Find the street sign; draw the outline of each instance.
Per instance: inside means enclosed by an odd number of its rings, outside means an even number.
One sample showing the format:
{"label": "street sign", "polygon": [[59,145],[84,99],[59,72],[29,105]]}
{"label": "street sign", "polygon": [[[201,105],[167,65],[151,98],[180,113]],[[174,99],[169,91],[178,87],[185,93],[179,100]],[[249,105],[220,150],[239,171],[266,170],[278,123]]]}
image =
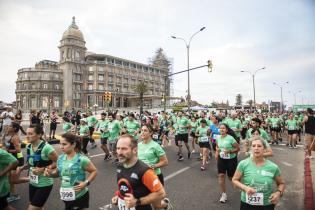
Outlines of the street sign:
{"label": "street sign", "polygon": [[315,105],[293,105],[293,111],[295,112],[300,111],[304,111],[308,108],[310,108],[314,110],[315,110]]}

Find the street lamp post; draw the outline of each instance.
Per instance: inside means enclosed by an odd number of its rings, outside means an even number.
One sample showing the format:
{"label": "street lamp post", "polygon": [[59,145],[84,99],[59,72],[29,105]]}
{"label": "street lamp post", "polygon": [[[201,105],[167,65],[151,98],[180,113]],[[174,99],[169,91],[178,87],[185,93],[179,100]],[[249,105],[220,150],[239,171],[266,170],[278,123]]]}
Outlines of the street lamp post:
{"label": "street lamp post", "polygon": [[280,87],[281,93],[281,104],[280,109],[281,107],[280,112],[282,113],[284,109],[283,102],[283,87],[290,82],[287,81],[281,84],[279,84],[275,82],[273,82],[273,84]]}
{"label": "street lamp post", "polygon": [[96,113],[98,105],[96,104],[93,105],[95,112],[95,116],[97,113],[97,111]]}
{"label": "street lamp post", "polygon": [[290,94],[291,92],[294,98],[294,105],[298,104],[297,103],[296,98],[297,93],[301,93],[303,91],[299,90],[298,92],[290,91],[289,92]]}
{"label": "street lamp post", "polygon": [[257,72],[263,70],[267,68],[265,67],[261,67],[263,68],[257,69],[257,70],[253,72],[249,71],[243,71],[245,70],[240,71],[243,73],[246,72],[250,74],[252,76],[253,92],[254,106],[256,109],[256,103],[255,88],[255,76]]}
{"label": "street lamp post", "polygon": [[190,91],[190,73],[189,69],[190,69],[189,65],[190,57],[190,44],[193,37],[197,34],[205,29],[207,27],[202,27],[201,29],[196,32],[189,38],[189,42],[187,43],[188,42],[184,39],[180,37],[172,36],[171,37],[171,38],[176,39],[178,39],[183,40],[186,46],[187,52],[187,66],[188,72],[187,70],[188,82],[187,99],[188,112],[189,110],[190,112],[190,102],[191,98]]}

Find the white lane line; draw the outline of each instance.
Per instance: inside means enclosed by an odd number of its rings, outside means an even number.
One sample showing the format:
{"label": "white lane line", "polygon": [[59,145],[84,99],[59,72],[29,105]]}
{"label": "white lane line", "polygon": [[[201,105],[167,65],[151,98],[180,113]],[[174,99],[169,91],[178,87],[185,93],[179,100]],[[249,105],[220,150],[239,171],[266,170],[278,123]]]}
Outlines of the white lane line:
{"label": "white lane line", "polygon": [[276,147],[271,148],[274,149],[282,151],[285,151],[285,149]]}
{"label": "white lane line", "polygon": [[287,166],[292,167],[293,165],[293,164],[283,161],[282,162],[283,164]]}
{"label": "white lane line", "polygon": [[99,154],[90,156],[87,157],[91,158],[99,156],[105,155],[105,153],[103,153]]}
{"label": "white lane line", "polygon": [[173,173],[172,173],[169,175],[165,177],[164,181],[166,181],[180,174],[181,173],[185,172],[186,171],[192,167],[193,165],[200,164],[196,162],[197,163],[195,163],[190,166],[188,166],[177,171]]}

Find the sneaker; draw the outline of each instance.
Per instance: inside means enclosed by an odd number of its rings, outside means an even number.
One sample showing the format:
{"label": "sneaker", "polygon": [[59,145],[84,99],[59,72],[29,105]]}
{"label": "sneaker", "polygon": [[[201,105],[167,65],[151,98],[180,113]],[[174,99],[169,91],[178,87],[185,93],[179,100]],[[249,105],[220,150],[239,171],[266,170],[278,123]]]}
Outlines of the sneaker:
{"label": "sneaker", "polygon": [[191,157],[191,152],[189,151],[187,155],[189,160]]}
{"label": "sneaker", "polygon": [[202,165],[200,169],[202,170],[200,171],[204,171],[205,170],[205,166]]}
{"label": "sneaker", "polygon": [[279,142],[278,141],[274,142],[278,145],[279,145]]}
{"label": "sneaker", "polygon": [[312,159],[313,159],[313,156],[308,156],[305,158]]}
{"label": "sneaker", "polygon": [[94,141],[91,146],[91,149],[93,149],[97,147],[97,146]]}
{"label": "sneaker", "polygon": [[299,148],[295,145],[292,147],[295,149]]}
{"label": "sneaker", "polygon": [[180,161],[184,160],[183,156],[180,155],[178,159],[176,160]]}
{"label": "sneaker", "polygon": [[291,145],[289,145],[289,148],[293,148],[293,146]]}
{"label": "sneaker", "polygon": [[108,159],[108,155],[106,154],[105,153],[104,160],[107,160]]}
{"label": "sneaker", "polygon": [[222,193],[221,195],[220,202],[222,203],[226,203],[227,199],[227,197],[226,193]]}
{"label": "sneaker", "polygon": [[167,207],[163,208],[166,210],[173,210],[173,207],[169,199],[168,198],[164,198],[163,201],[166,205],[167,203]]}
{"label": "sneaker", "polygon": [[109,154],[108,153],[106,161],[107,160],[109,160],[113,157],[111,156],[113,155]]}
{"label": "sneaker", "polygon": [[20,196],[18,194],[16,195],[11,195],[11,196],[7,198],[7,202],[10,202],[8,203],[13,202],[19,200],[20,200]]}
{"label": "sneaker", "polygon": [[190,152],[193,154],[196,152],[194,149]]}

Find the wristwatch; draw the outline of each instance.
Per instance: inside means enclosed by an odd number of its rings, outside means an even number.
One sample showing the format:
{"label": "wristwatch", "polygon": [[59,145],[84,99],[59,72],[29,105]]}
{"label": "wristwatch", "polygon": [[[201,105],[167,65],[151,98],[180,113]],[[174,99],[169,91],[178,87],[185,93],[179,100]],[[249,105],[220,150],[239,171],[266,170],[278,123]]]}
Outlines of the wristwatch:
{"label": "wristwatch", "polygon": [[90,181],[88,180],[85,181],[86,186],[89,186],[90,185]]}
{"label": "wristwatch", "polygon": [[280,192],[280,197],[284,196],[283,195],[283,191],[282,191],[278,189],[277,190],[276,192]]}
{"label": "wristwatch", "polygon": [[140,206],[141,204],[141,200],[139,199],[141,198],[137,199],[136,204],[136,206]]}

